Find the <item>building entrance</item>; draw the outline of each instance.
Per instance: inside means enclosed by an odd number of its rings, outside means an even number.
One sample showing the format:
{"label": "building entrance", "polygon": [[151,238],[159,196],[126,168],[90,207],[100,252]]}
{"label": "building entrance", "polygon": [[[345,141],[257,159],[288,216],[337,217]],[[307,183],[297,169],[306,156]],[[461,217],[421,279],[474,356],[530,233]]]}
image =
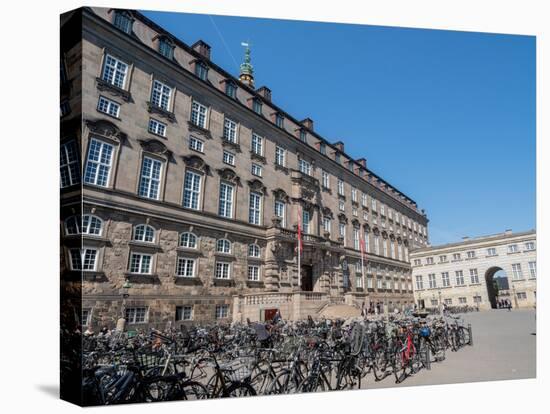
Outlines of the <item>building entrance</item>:
{"label": "building entrance", "polygon": [[302,265],[301,268],[301,290],[304,291],[313,291],[313,270],[312,266],[308,265]]}

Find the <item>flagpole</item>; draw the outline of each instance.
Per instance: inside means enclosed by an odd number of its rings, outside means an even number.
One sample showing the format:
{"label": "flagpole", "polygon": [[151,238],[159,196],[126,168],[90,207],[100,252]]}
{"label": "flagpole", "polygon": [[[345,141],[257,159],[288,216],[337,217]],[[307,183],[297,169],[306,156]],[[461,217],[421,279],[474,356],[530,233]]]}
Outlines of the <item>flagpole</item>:
{"label": "flagpole", "polygon": [[301,212],[299,209],[298,220],[298,233],[297,237],[298,247],[297,245],[298,251],[298,286],[301,287],[301,216]]}

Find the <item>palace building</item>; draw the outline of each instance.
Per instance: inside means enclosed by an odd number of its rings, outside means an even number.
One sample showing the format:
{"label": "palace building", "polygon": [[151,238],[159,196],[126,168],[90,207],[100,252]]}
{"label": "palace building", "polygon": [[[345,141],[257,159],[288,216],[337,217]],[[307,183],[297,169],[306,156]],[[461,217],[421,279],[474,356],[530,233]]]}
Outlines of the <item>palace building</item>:
{"label": "palace building", "polygon": [[493,235],[472,238],[466,237],[460,242],[418,249],[410,254],[413,269],[414,293],[416,302],[420,308],[437,308],[445,304],[449,306],[477,306],[481,309],[497,308],[497,302],[501,300],[509,300],[514,308],[531,308],[536,305],[536,234],[534,230],[514,233],[509,229],[504,232]]}
{"label": "palace building", "polygon": [[[304,318],[332,305],[406,307],[414,304],[409,250],[427,246],[427,217],[414,201],[369,169],[365,158],[355,159],[346,154],[343,141],[333,142],[317,134],[312,118],[298,119],[277,106],[268,86],[256,87],[251,49],[247,46],[238,77],[215,65],[210,45],[199,39],[190,47],[137,11],[102,8],[83,8],[61,15],[61,279],[82,286],[82,323],[96,327],[113,326],[122,315],[130,326],[141,327],[196,322],[262,320],[279,308],[284,319]],[[298,269],[297,224],[301,221],[303,246]]]}

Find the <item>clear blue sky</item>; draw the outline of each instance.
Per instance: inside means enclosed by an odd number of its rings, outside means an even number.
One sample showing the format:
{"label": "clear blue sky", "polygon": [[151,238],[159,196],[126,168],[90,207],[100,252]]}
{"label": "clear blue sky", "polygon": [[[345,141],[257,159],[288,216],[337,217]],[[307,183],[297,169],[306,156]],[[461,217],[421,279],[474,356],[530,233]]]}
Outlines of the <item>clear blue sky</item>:
{"label": "clear blue sky", "polygon": [[243,54],[240,42],[248,39],[252,44],[252,60],[255,70],[256,86],[267,85],[272,91],[274,102],[298,119],[310,117],[315,121],[315,130],[330,141],[344,140],[347,153],[356,158],[366,157],[369,168],[416,201],[428,213],[431,244],[459,241],[462,236],[475,236],[500,232],[509,228],[517,231],[535,228],[535,37],[277,20],[155,12],[144,12],[147,16],[188,44],[202,39],[212,46],[212,60],[236,76]]}

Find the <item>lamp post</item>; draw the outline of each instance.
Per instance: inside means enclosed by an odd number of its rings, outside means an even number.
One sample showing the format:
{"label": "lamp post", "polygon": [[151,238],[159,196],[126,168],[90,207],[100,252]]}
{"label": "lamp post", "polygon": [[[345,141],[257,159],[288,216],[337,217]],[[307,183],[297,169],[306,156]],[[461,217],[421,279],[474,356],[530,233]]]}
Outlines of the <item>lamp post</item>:
{"label": "lamp post", "polygon": [[121,313],[120,317],[117,322],[116,329],[116,330],[121,332],[125,330],[126,320],[125,309],[126,311],[126,299],[130,296],[128,292],[129,292],[129,290],[132,286],[128,279],[124,279],[126,280],[122,286],[121,301]]}
{"label": "lamp post", "polygon": [[438,301],[439,313],[441,316],[442,312],[442,308],[441,295],[441,290],[438,290]]}

